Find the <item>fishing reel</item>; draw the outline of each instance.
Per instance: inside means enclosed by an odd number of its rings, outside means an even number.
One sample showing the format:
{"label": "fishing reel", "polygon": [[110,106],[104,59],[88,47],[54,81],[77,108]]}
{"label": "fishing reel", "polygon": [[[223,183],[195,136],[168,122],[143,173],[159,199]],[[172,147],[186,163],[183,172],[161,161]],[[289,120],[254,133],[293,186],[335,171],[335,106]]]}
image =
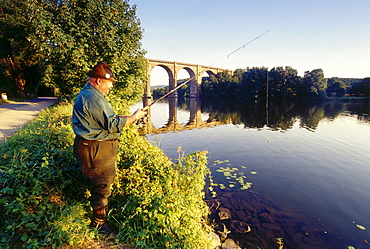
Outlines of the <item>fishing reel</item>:
{"label": "fishing reel", "polygon": [[136,120],[135,124],[137,125],[144,124],[148,123],[149,119],[149,114],[146,114],[145,116],[137,120]]}
{"label": "fishing reel", "polygon": [[143,117],[136,120],[135,123],[137,125],[141,124],[145,124],[148,123],[149,119],[149,115],[148,110],[149,112],[149,106],[146,106],[140,110],[147,113],[143,116]]}

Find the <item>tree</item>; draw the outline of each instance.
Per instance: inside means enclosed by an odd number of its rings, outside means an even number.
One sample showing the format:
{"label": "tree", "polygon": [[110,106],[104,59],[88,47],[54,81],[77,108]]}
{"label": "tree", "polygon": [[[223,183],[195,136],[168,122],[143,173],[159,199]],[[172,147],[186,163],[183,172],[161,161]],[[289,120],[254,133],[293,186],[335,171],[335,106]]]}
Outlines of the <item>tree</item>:
{"label": "tree", "polygon": [[[142,32],[139,21],[136,17],[136,6],[130,6],[127,0],[113,0],[109,1],[101,0],[17,0],[13,1],[1,0],[0,19],[3,29],[0,33],[2,69],[7,78],[16,82],[19,89],[24,92],[28,84],[40,83],[43,75],[45,84],[56,89],[61,96],[77,92],[86,83],[86,72],[98,62],[103,61],[109,64],[115,73],[118,80],[115,89],[120,99],[135,101],[139,99],[142,91],[146,75],[146,61],[141,45]],[[32,81],[35,77],[38,81]]]}
{"label": "tree", "polygon": [[242,81],[243,77],[243,73],[247,71],[244,69],[236,69],[233,74],[233,81],[239,83]]}
{"label": "tree", "polygon": [[345,95],[346,91],[346,87],[342,80],[341,80],[337,77],[333,77],[328,80],[328,87],[326,90],[327,95],[330,96],[342,97]]}
{"label": "tree", "polygon": [[77,92],[79,88],[85,84],[86,72],[94,65],[98,62],[103,61],[109,64],[114,72],[118,80],[115,88],[120,97],[127,100],[132,98],[142,92],[143,86],[138,79],[145,80],[146,72],[146,61],[144,57],[144,53],[141,49],[142,32],[139,21],[136,17],[136,6],[131,7],[128,3],[128,1],[116,0],[107,1],[103,0],[91,0],[59,1],[55,0],[54,2],[49,2],[53,10],[53,22],[57,28],[51,32],[50,44],[53,48],[50,56],[50,60],[52,75],[50,84],[53,84],[60,89],[61,94],[67,94]]}
{"label": "tree", "polygon": [[324,74],[322,69],[316,69],[311,71],[306,71],[304,74],[304,78],[303,78],[301,87],[299,92],[302,96],[311,97],[326,97],[327,79],[325,79]]}
{"label": "tree", "polygon": [[282,67],[277,67],[270,70],[269,75],[268,84],[269,90],[268,88],[269,97],[280,99],[285,99],[290,98],[296,95],[297,86],[300,82],[300,78],[297,71],[291,67],[285,67],[285,69]]}
{"label": "tree", "polygon": [[347,91],[351,94],[353,94],[359,96],[370,96],[370,78],[364,78],[363,80],[352,85],[352,87]]}
{"label": "tree", "polygon": [[246,97],[253,98],[251,99],[265,98],[266,94],[266,85],[267,81],[268,69],[265,67],[255,67],[251,68],[247,68],[247,70],[243,75],[241,86],[240,86],[242,94]]}
{"label": "tree", "polygon": [[35,95],[40,84],[45,70],[45,59],[47,47],[45,42],[47,33],[50,29],[51,17],[50,13],[46,12],[44,9],[46,1],[41,0],[0,0],[0,59],[1,57],[0,65],[4,82],[10,95],[18,95],[22,97],[31,96]]}
{"label": "tree", "polygon": [[230,98],[234,97],[235,92],[235,87],[236,83],[234,82],[234,78],[232,75],[225,71],[218,73],[215,75],[210,75],[209,79],[202,83],[202,96],[207,97],[211,97]]}

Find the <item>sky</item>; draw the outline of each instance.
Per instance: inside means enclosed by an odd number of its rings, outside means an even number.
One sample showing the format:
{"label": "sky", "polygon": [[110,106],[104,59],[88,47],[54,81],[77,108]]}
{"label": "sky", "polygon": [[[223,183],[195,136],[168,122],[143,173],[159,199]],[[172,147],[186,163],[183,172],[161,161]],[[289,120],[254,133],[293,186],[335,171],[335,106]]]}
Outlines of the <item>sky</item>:
{"label": "sky", "polygon": [[[140,21],[143,32],[142,47],[146,52],[147,58],[191,63],[234,70],[239,68],[264,67],[270,68],[290,66],[298,71],[298,75],[303,76],[305,72],[320,68],[324,71],[324,77],[357,78],[370,77],[370,0],[219,0],[130,0],[128,4],[137,6],[137,16]],[[157,67],[151,71],[151,85],[161,84],[165,73],[164,69]],[[188,78],[188,74],[184,77],[181,71],[179,78]],[[252,40],[264,33],[266,33],[256,40]],[[243,48],[242,45],[252,41]],[[241,49],[230,55],[234,50]]]}

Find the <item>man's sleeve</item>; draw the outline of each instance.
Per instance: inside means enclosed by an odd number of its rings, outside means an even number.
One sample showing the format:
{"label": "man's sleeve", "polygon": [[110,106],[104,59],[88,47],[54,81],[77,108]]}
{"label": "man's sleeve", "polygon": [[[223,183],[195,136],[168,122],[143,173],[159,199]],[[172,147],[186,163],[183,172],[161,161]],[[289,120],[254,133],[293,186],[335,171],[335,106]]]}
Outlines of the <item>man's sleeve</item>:
{"label": "man's sleeve", "polygon": [[95,121],[105,130],[106,130],[111,133],[115,133],[113,132],[119,133],[126,124],[126,118],[122,118],[115,114],[112,107],[109,103],[108,101],[99,97],[95,97],[91,99],[91,100],[89,109]]}

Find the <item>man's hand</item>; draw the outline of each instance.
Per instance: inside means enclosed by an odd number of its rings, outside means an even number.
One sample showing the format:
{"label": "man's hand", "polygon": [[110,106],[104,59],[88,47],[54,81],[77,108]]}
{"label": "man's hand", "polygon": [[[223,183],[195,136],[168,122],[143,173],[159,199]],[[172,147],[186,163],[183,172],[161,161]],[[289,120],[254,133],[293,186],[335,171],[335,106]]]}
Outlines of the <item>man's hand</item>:
{"label": "man's hand", "polygon": [[141,110],[140,108],[136,110],[132,115],[128,116],[120,116],[120,118],[126,118],[126,125],[134,124],[137,121],[143,118],[147,113],[147,112],[142,110],[142,108]]}
{"label": "man's hand", "polygon": [[148,113],[142,109],[138,108],[140,109],[138,109],[131,115],[134,115],[136,120],[136,121],[141,119]]}

